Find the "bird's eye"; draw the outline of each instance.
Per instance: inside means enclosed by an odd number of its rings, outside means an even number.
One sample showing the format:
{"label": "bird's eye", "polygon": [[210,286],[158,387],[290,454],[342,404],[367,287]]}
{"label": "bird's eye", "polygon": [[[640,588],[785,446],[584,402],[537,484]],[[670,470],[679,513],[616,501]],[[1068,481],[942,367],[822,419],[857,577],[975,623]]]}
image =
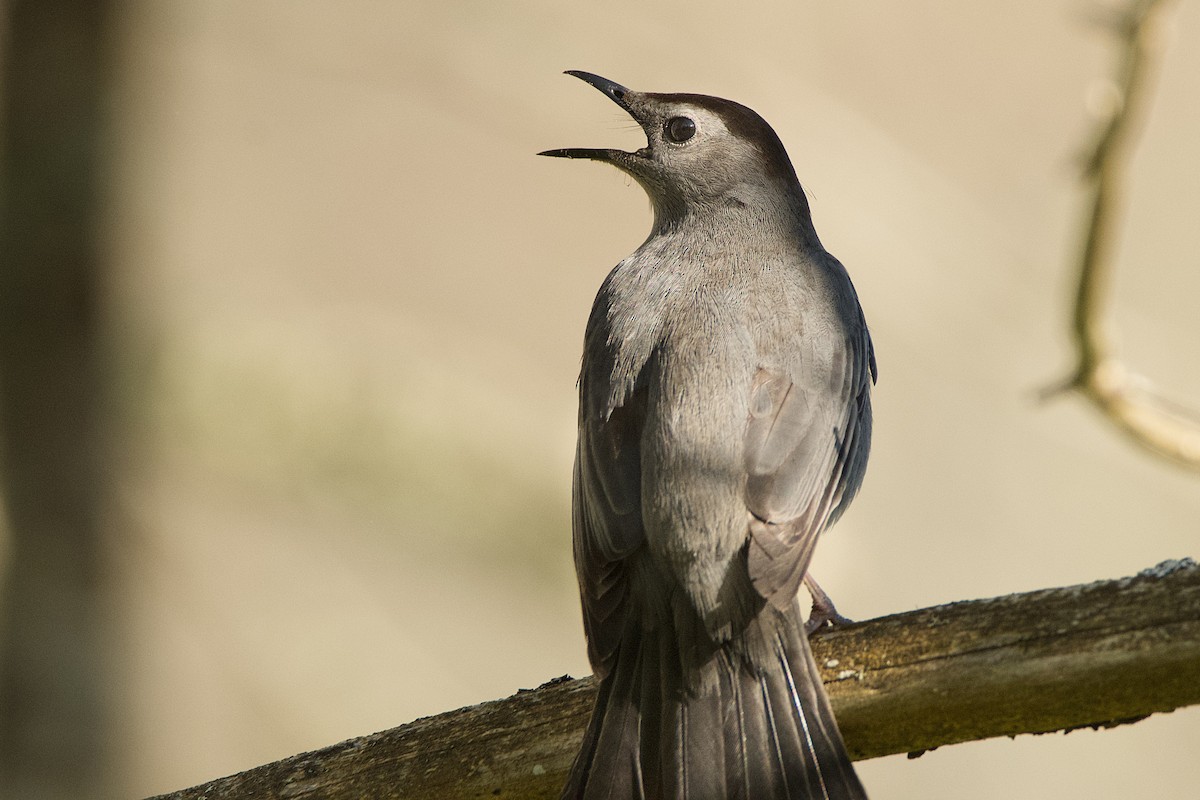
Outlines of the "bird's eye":
{"label": "bird's eye", "polygon": [[665,126],[665,133],[667,138],[671,141],[677,143],[682,143],[687,141],[695,135],[696,131],[696,125],[694,121],[687,117],[680,116],[669,119]]}

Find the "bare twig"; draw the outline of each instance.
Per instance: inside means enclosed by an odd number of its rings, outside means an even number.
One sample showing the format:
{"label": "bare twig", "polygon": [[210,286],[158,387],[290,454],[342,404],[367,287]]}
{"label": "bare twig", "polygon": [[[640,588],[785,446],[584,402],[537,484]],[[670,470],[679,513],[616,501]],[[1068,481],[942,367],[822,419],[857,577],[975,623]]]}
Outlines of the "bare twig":
{"label": "bare twig", "polygon": [[1122,43],[1121,58],[1113,87],[1114,95],[1108,109],[1104,110],[1094,144],[1086,160],[1082,176],[1089,190],[1090,209],[1079,265],[1078,287],[1074,306],[1073,335],[1078,361],[1073,375],[1047,393],[1073,389],[1081,393],[1113,423],[1137,443],[1155,453],[1190,468],[1200,469],[1200,417],[1156,395],[1147,380],[1130,372],[1116,357],[1105,306],[1108,300],[1124,176],[1143,109],[1163,42],[1162,29],[1169,0],[1135,0],[1124,12],[1107,20]]}
{"label": "bare twig", "polygon": [[[849,750],[857,759],[924,750],[975,739],[1120,724],[1200,702],[1200,566],[1186,560],[1165,563],[1131,578],[941,606],[838,628],[814,638],[814,650]],[[413,798],[556,797],[579,741],[596,690],[593,680],[562,679],[508,698],[431,717],[398,728],[293,757],[162,797],[157,800],[265,800],[269,798]]]}
{"label": "bare twig", "polygon": [[108,796],[118,747],[111,730],[114,707],[109,689],[118,643],[106,538],[111,510],[113,447],[119,429],[108,415],[117,356],[108,337],[122,326],[109,301],[110,260],[107,228],[113,133],[106,122],[116,81],[112,52],[118,3],[107,0],[12,0],[0,12],[0,450],[0,542],[0,759],[0,793],[9,798]]}

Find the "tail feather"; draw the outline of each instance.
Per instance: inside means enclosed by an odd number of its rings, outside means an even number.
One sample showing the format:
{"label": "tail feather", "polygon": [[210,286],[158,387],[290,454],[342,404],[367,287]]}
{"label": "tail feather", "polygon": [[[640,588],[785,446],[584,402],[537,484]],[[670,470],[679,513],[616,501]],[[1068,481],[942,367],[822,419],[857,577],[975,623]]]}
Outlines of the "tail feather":
{"label": "tail feather", "polygon": [[762,677],[777,726],[773,740],[781,756],[779,767],[785,784],[781,797],[822,798],[857,798],[865,795],[853,772],[805,638],[801,635],[794,641],[800,645],[800,652],[780,652],[777,669]]}
{"label": "tail feather", "polygon": [[[678,710],[676,765],[677,780],[674,787],[668,786],[664,797],[706,797],[706,788],[713,780],[712,772],[717,765],[727,773],[731,754],[737,754],[738,742],[727,742],[723,732],[726,727],[725,705],[720,699],[729,692],[726,683],[722,678],[714,687],[710,695],[715,701],[701,701],[696,696],[686,693],[675,706]],[[721,782],[725,784],[731,776],[726,774]],[[660,700],[664,707],[670,707],[671,703]]]}
{"label": "tail feather", "polygon": [[[635,699],[643,676],[642,669],[614,670],[602,683],[582,751],[573,771],[571,783],[578,783],[577,794],[568,794],[565,789],[563,797],[576,797],[600,800],[647,800],[644,791],[643,758],[637,746],[641,735],[641,715]],[[589,753],[588,762],[580,764],[584,752]],[[642,655],[638,653],[635,660],[640,663]],[[584,771],[575,779],[582,765]]]}
{"label": "tail feather", "polygon": [[774,657],[757,664],[721,649],[699,669],[707,674],[685,680],[671,633],[665,631],[625,639],[613,671],[604,679],[584,742],[561,798],[569,800],[865,800],[866,794],[847,755],[804,632],[798,623],[772,629]]}

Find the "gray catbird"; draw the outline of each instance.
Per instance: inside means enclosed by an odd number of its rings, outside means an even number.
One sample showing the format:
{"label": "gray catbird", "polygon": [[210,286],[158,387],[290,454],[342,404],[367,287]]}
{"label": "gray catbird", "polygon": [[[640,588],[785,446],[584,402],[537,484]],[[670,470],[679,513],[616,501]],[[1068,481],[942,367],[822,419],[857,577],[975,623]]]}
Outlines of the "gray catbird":
{"label": "gray catbird", "polygon": [[[864,798],[813,661],[797,596],[818,537],[848,507],[864,476],[871,434],[870,388],[876,374],[872,345],[856,294],[844,267],[821,247],[804,193],[778,135],[755,112],[737,103],[704,95],[641,93],[587,72],[570,71],[614,100],[643,127],[649,144],[633,153],[610,149],[561,149],[541,154],[609,162],[637,179],[652,200],[654,219],[650,237],[607,275],[588,320],[582,366],[573,498],[574,549],[590,661],[602,684],[592,716],[563,798],[745,798]],[[834,613],[814,584],[815,612]]]}

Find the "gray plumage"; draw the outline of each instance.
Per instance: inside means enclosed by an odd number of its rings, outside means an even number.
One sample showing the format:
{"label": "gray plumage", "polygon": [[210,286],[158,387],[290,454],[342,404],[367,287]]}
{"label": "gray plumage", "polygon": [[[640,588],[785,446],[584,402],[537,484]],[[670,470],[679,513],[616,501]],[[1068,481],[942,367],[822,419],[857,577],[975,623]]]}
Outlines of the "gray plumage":
{"label": "gray plumage", "polygon": [[589,73],[571,72],[608,95],[643,126],[649,145],[634,153],[603,149],[550,150],[545,155],[605,161],[629,173],[646,189],[654,209],[654,228],[643,246],[613,269],[601,287],[588,322],[580,381],[579,437],[574,476],[574,547],[590,661],[602,682],[597,703],[563,798],[745,798],[749,800],[865,797],[840,737],[809,648],[797,595],[818,537],[846,508],[863,480],[871,434],[870,388],[876,373],[871,342],[854,289],[842,265],[821,247],[806,199],[779,138],[758,115],[738,103],[700,95],[638,93]]}

